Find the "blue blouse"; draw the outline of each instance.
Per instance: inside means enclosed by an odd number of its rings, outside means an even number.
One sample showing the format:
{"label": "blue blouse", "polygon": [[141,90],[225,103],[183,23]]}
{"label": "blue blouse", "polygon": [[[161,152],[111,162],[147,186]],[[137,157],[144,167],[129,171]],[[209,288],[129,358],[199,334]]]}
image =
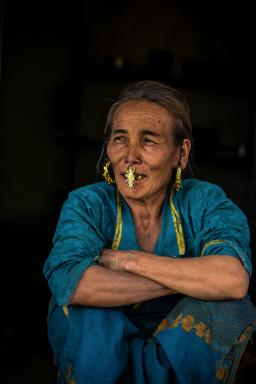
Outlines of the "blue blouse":
{"label": "blue blouse", "polygon": [[[54,297],[59,305],[67,305],[82,275],[87,268],[95,264],[102,248],[127,249],[140,250],[136,235],[136,231],[133,218],[129,207],[113,185],[108,185],[104,181],[83,187],[71,192],[63,206],[53,240],[53,247],[44,265],[44,273]],[[195,179],[184,179],[182,189],[178,192],[168,191],[163,207],[161,231],[154,249],[153,254],[172,257],[185,257],[204,256],[213,254],[230,255],[240,259],[247,271],[251,274],[252,268],[250,260],[250,251],[249,246],[250,234],[246,217],[237,205],[228,199],[221,188],[213,184]]]}

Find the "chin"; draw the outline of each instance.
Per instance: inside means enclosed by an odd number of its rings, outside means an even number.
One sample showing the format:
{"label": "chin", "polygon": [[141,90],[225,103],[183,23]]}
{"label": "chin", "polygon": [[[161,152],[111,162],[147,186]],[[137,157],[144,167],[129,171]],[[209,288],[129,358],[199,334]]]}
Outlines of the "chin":
{"label": "chin", "polygon": [[117,185],[117,187],[120,193],[125,197],[135,197],[141,194],[142,193],[143,195],[143,192],[139,190],[140,189],[135,186],[134,188],[129,189],[127,185],[123,186]]}

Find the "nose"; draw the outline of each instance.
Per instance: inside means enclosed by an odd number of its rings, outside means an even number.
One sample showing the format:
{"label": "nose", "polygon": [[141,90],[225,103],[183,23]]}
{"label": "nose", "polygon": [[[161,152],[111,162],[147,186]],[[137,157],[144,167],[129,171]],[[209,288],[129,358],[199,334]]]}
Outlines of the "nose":
{"label": "nose", "polygon": [[140,149],[137,143],[129,143],[126,154],[124,160],[126,164],[140,164],[141,162],[141,158]]}

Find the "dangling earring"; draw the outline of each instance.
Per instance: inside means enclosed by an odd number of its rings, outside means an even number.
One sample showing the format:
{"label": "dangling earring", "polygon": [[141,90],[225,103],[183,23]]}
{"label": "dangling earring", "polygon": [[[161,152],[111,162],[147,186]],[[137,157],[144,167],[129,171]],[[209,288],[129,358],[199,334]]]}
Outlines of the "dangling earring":
{"label": "dangling earring", "polygon": [[182,182],[181,175],[182,169],[180,165],[178,165],[176,172],[175,183],[174,181],[174,186],[173,186],[176,191],[178,192],[182,187]]}
{"label": "dangling earring", "polygon": [[109,171],[110,161],[106,161],[105,165],[103,167],[104,173],[103,171],[102,175],[104,178],[107,184],[115,184],[115,179],[111,177]]}

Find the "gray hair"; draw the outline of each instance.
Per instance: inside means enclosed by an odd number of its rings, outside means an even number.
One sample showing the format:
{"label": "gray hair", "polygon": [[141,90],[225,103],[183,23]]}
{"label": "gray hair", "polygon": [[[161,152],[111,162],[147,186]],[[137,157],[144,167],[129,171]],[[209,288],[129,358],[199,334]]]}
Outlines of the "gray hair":
{"label": "gray hair", "polygon": [[[189,139],[191,143],[191,147],[193,145],[191,116],[189,107],[183,93],[176,89],[160,82],[146,80],[133,83],[124,88],[118,96],[117,100],[112,105],[108,113],[105,126],[104,133],[105,142],[104,143],[97,167],[98,173],[102,170],[103,165],[107,158],[107,146],[111,135],[114,115],[120,105],[130,101],[135,101],[144,100],[155,103],[166,109],[172,118],[174,143],[177,146],[181,147],[184,139]],[[187,169],[193,174],[191,163],[191,151]]]}

